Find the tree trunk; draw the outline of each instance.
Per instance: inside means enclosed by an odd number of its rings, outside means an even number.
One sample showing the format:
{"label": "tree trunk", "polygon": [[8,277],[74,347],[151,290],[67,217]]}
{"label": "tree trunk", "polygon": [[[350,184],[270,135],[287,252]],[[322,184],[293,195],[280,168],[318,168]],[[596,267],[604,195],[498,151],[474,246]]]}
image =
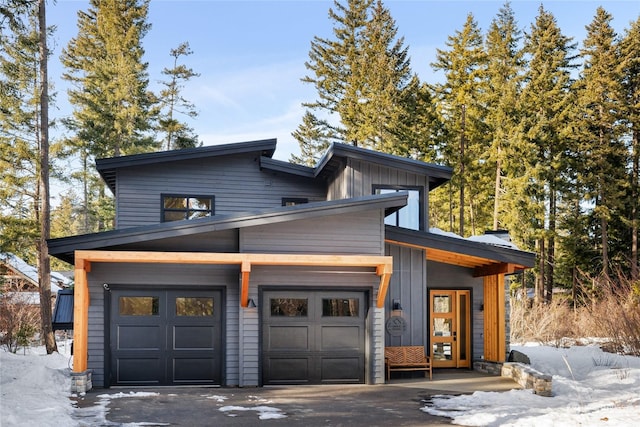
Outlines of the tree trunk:
{"label": "tree trunk", "polygon": [[544,301],[544,287],[545,279],[544,281],[545,271],[545,247],[544,238],[542,237],[538,239],[538,273],[535,282],[535,297],[534,301],[537,305]]}
{"label": "tree trunk", "polygon": [[501,149],[502,148],[498,147],[497,151],[496,172],[495,184],[494,195],[494,202],[493,225],[493,230],[498,230],[499,224],[498,218],[499,216],[499,201],[500,197],[501,177],[501,158],[500,160],[501,153]]}
{"label": "tree trunk", "polygon": [[463,103],[462,107],[461,126],[460,149],[460,193],[459,210],[460,214],[459,223],[459,234],[464,237],[464,209],[465,203],[464,199],[465,177],[465,162],[464,157],[465,143],[466,111],[466,107]]}
{"label": "tree trunk", "polygon": [[640,141],[640,131],[634,129],[632,136],[632,165],[631,188],[632,193],[631,202],[632,206],[631,219],[631,280],[634,281],[638,280],[638,220],[638,194],[640,159],[639,147]]}
{"label": "tree trunk", "polygon": [[40,92],[39,109],[40,113],[39,124],[39,176],[40,218],[40,236],[38,248],[39,256],[39,266],[38,270],[39,278],[40,311],[41,317],[41,332],[48,355],[58,350],[52,328],[50,261],[48,251],[47,240],[50,236],[49,171],[48,97],[48,73],[47,66],[48,56],[45,0],[38,0],[39,42],[39,82]]}
{"label": "tree trunk", "polygon": [[548,303],[552,301],[554,284],[555,249],[555,241],[556,217],[556,193],[553,184],[549,196],[549,235],[547,251],[547,261],[546,265],[547,269],[546,280],[546,290],[545,299]]}

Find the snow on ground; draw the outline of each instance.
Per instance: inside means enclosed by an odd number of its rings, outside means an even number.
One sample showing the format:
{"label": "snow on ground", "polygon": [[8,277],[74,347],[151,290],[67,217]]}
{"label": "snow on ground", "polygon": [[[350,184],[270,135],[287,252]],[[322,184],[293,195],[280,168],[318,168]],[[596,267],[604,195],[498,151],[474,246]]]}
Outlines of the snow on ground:
{"label": "snow on ground", "polygon": [[427,413],[451,418],[454,424],[470,426],[537,426],[544,425],[555,426],[637,426],[640,415],[640,358],[605,353],[597,345],[577,346],[566,348],[559,348],[535,345],[516,346],[512,344],[512,349],[527,354],[530,359],[532,368],[553,377],[553,397],[542,397],[534,394],[529,390],[513,390],[505,393],[483,392],[460,396],[439,396],[422,409]]}
{"label": "snow on ground", "polygon": [[[636,426],[640,417],[640,358],[606,353],[594,345],[559,348],[535,345],[513,346],[511,347],[528,355],[534,369],[553,376],[553,397],[543,397],[532,394],[530,390],[514,390],[502,393],[490,392],[477,392],[471,395],[455,396],[437,396],[421,410],[432,414],[449,417],[454,424],[473,426],[537,426],[541,425],[560,426]],[[72,427],[80,425],[78,419],[102,420],[101,425],[109,425],[106,416],[110,399],[131,397],[135,394],[123,393],[99,395],[101,403],[95,407],[76,409],[71,402],[68,347],[63,345],[59,349],[63,354],[46,355],[43,348],[30,349],[25,353],[12,354],[0,349],[0,425],[4,427],[29,425],[41,427]],[[286,417],[281,410],[256,401],[260,405],[248,407],[224,406],[219,409],[232,417],[240,411],[255,411],[260,419],[274,419]],[[210,396],[214,401],[224,401],[224,396]]]}
{"label": "snow on ground", "polygon": [[[27,349],[24,353],[21,348],[16,355],[0,348],[0,425],[4,427],[15,426],[31,426],[46,427],[73,426],[78,424],[71,418],[74,411],[70,397],[70,381],[69,356],[58,353],[47,355],[43,347]],[[60,351],[64,351],[61,345]]]}

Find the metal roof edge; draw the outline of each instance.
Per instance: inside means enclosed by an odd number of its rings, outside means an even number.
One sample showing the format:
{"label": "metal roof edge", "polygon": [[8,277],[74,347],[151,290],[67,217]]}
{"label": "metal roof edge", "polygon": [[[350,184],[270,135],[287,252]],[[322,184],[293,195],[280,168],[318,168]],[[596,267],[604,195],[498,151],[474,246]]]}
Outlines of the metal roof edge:
{"label": "metal roof edge", "polygon": [[331,201],[314,202],[290,206],[273,208],[251,212],[247,212],[181,221],[169,222],[82,235],[52,239],[48,240],[49,253],[65,261],[70,262],[70,252],[81,249],[92,249],[187,235],[193,235],[207,232],[218,231],[303,219],[307,219],[321,216],[341,214],[363,210],[399,208],[407,204],[407,193],[400,192]]}
{"label": "metal roof edge", "polygon": [[534,267],[536,254],[531,252],[495,245],[489,243],[472,241],[467,239],[454,237],[422,231],[412,230],[387,225],[385,229],[385,234],[387,238],[410,244],[414,244],[428,248],[436,249],[484,258],[502,262],[516,263],[529,268]]}

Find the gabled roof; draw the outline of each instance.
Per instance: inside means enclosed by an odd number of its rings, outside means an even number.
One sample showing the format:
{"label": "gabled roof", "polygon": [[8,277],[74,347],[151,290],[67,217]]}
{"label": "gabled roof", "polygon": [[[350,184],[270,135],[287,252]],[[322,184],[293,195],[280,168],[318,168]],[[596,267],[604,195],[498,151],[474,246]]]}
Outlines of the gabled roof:
{"label": "gabled roof", "polygon": [[74,250],[87,250],[111,248],[139,244],[144,242],[213,232],[304,219],[376,209],[383,209],[387,212],[399,209],[407,204],[407,193],[399,192],[346,199],[317,202],[261,210],[180,221],[167,222],[144,226],[127,228],[97,233],[48,240],[49,253],[69,263],[74,263]]}
{"label": "gabled roof", "polygon": [[[0,253],[0,264],[2,264],[15,275],[28,282],[33,286],[37,288],[39,285],[38,269],[24,261],[23,259],[12,253]],[[55,294],[58,290],[72,285],[72,281],[60,273],[51,271],[50,274],[50,288],[52,293]]]}
{"label": "gabled roof", "polygon": [[254,141],[175,150],[146,153],[119,157],[105,158],[96,160],[96,168],[113,193],[115,194],[116,170],[121,168],[163,163],[184,160],[199,159],[229,155],[249,153],[256,153],[262,156],[270,158],[274,154],[276,147],[276,139],[267,139]]}
{"label": "gabled roof", "polygon": [[343,166],[346,159],[351,158],[365,161],[422,175],[426,175],[430,177],[430,190],[450,180],[453,172],[451,168],[434,164],[375,151],[340,143],[333,143],[325,154],[319,161],[315,169],[316,176],[326,176],[330,175]]}
{"label": "gabled roof", "polygon": [[506,242],[500,244],[459,237],[454,237],[449,234],[419,231],[390,226],[386,226],[385,235],[385,240],[389,243],[418,248],[425,250],[427,259],[432,261],[456,265],[474,269],[474,276],[482,276],[490,274],[503,273],[507,274],[535,266],[535,254],[517,249]]}

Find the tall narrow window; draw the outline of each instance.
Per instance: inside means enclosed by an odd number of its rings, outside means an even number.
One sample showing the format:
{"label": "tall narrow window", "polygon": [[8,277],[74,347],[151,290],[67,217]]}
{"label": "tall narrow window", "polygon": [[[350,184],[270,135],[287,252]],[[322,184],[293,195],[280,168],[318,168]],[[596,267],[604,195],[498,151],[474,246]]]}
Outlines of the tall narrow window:
{"label": "tall narrow window", "polygon": [[374,186],[374,194],[383,194],[401,192],[408,192],[407,205],[399,210],[392,213],[385,218],[385,224],[416,230],[423,230],[423,223],[424,213],[422,209],[423,203],[423,187],[384,186]]}
{"label": "tall narrow window", "polygon": [[179,195],[174,195],[162,194],[162,222],[185,220],[211,216],[214,214],[214,196]]}

